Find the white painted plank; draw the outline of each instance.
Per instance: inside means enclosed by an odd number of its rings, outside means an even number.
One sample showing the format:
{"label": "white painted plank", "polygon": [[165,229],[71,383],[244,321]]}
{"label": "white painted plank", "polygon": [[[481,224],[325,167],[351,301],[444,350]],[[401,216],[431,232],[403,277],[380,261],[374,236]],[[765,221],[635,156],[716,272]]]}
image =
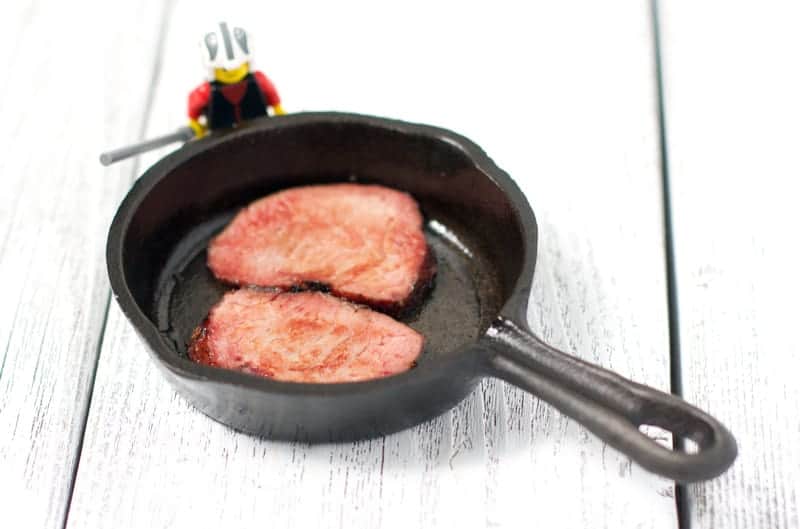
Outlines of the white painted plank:
{"label": "white painted plank", "polygon": [[796,67],[800,43],[800,5],[795,2],[663,2],[661,12],[669,159],[671,174],[682,353],[684,393],[725,421],[739,441],[740,456],[730,471],[719,479],[688,489],[692,528],[797,528],[800,524],[797,490],[800,483],[800,421],[800,388],[796,380],[800,365],[800,342],[796,330],[796,301],[800,294],[797,270],[800,260],[795,231],[800,222],[796,202],[800,136],[800,70]]}
{"label": "white painted plank", "polygon": [[[447,126],[474,138],[517,179],[532,201],[541,224],[541,254],[531,318],[534,327],[552,342],[643,382],[668,388],[669,366],[660,205],[657,132],[649,13],[646,5],[598,6],[591,2],[537,3],[523,13],[519,8],[453,3],[406,2],[391,8],[370,3],[339,2],[334,4],[289,3],[240,13],[258,39],[257,62],[281,89],[287,109],[339,109],[386,115]],[[671,482],[647,474],[542,403],[500,382],[488,381],[459,407],[434,421],[384,439],[352,444],[312,446],[271,442],[235,433],[194,411],[166,385],[118,309],[113,306],[104,343],[69,527],[253,526],[288,527],[515,527],[536,524],[546,527],[619,527],[671,528],[677,526]],[[165,66],[149,130],[152,136],[182,123],[185,95],[203,76],[194,55],[201,9],[196,2],[180,1],[169,29]]]}
{"label": "white painted plank", "polygon": [[[148,85],[132,82],[148,75],[152,58],[151,30],[158,7],[154,1],[119,9],[141,33],[104,35],[89,30],[90,24],[74,24],[77,6],[70,2],[10,2],[3,5],[3,30],[0,34],[0,62],[5,73],[0,81],[0,130],[2,189],[0,193],[0,374],[0,510],[3,527],[62,527],[69,496],[109,292],[104,265],[105,234],[114,206],[124,192],[130,170],[102,171],[96,157],[104,141],[119,141],[127,134],[137,134],[142,116],[120,110],[122,99],[141,106]],[[102,18],[102,4],[85,2],[81,8]],[[118,111],[104,115],[109,135],[103,136],[104,106]],[[114,56],[103,56],[104,44],[116,50]],[[137,56],[128,53],[136,42]]]}

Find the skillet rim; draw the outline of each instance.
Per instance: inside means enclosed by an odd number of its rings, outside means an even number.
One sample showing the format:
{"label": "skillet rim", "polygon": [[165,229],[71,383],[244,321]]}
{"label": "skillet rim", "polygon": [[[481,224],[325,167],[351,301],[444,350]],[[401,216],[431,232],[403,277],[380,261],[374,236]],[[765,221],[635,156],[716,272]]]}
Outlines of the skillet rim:
{"label": "skillet rim", "polygon": [[[175,354],[171,345],[139,307],[128,287],[123,266],[123,241],[132,219],[147,196],[162,178],[193,157],[231,140],[267,130],[318,123],[360,124],[410,135],[424,136],[457,148],[508,197],[522,230],[523,248],[523,263],[510,294],[495,317],[505,317],[528,329],[527,308],[536,261],[538,234],[536,219],[529,203],[513,179],[504,171],[472,140],[445,128],[382,117],[352,113],[323,111],[319,112],[303,112],[255,120],[244,127],[212,135],[197,141],[191,141],[156,162],[137,179],[120,204],[110,225],[106,247],[106,260],[111,289],[123,313],[146,344],[152,357],[178,378],[234,385],[266,393],[325,396],[362,393],[406,384],[409,379],[416,379],[425,373],[435,375],[442,370],[470,359],[470,352],[480,354],[483,350],[482,342],[486,332],[470,343],[446,355],[433,357],[415,368],[396,375],[365,381],[316,384],[280,381],[236,371],[202,365]],[[473,369],[472,377],[480,376],[479,369]]]}

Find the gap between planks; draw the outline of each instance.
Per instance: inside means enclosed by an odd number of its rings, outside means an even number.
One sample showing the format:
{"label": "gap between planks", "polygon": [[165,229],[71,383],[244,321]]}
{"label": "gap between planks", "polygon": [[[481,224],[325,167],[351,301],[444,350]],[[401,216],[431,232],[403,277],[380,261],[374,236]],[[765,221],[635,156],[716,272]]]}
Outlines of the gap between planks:
{"label": "gap between planks", "polygon": [[[73,468],[72,468],[66,507],[61,526],[65,529],[68,525],[73,496],[82,453],[91,403],[93,398],[96,375],[103,344],[105,339],[107,326],[112,299],[112,293],[109,287],[106,297],[102,323],[100,329],[93,366],[90,377],[85,404],[81,417],[81,432],[78,440]],[[176,0],[165,0],[163,7],[154,56],[153,65],[149,78],[150,82],[145,102],[145,107],[136,140],[143,141],[149,124],[157,85],[160,77],[162,65],[162,56],[165,44],[167,31]],[[129,187],[136,180],[140,165],[140,160],[137,156],[133,161],[128,180]]]}
{"label": "gap between planks", "polygon": [[[681,354],[679,319],[679,300],[676,277],[673,227],[668,148],[666,132],[667,128],[664,95],[664,86],[662,62],[662,43],[660,29],[659,0],[650,0],[650,10],[652,26],[652,45],[657,109],[656,117],[658,128],[662,199],[664,249],[667,299],[670,364],[670,390],[674,394],[682,397]],[[675,497],[678,529],[690,529],[690,520],[688,514],[687,493],[685,485],[675,483]],[[683,438],[673,435],[673,449],[679,451],[686,450],[686,444]]]}

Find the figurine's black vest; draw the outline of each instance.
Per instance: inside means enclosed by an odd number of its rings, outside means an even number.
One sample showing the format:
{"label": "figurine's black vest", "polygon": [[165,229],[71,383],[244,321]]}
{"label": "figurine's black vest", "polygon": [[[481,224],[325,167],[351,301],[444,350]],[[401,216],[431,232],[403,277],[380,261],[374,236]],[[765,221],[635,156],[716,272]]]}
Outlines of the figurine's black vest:
{"label": "figurine's black vest", "polygon": [[211,94],[207,114],[208,125],[210,129],[229,128],[245,120],[267,115],[265,97],[252,74],[247,74],[240,82],[232,84],[226,84],[215,81],[210,82]]}

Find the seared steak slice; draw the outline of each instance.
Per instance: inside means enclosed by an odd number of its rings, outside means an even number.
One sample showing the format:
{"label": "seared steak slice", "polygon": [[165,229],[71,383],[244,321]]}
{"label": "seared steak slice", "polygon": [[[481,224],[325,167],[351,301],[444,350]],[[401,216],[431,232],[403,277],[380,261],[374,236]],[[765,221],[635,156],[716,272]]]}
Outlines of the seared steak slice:
{"label": "seared steak slice", "polygon": [[424,339],[419,333],[385,315],[320,292],[281,293],[252,289],[240,289],[226,294],[211,310],[203,325],[195,330],[188,350],[191,360],[207,365],[243,371],[283,381],[323,383],[359,381],[383,377],[408,370],[422,351]]}
{"label": "seared steak slice", "polygon": [[334,294],[394,315],[399,314],[417,302],[432,282],[435,271],[435,260],[426,243],[422,229],[422,216],[414,199],[405,193],[377,185],[334,184],[299,187],[272,194],[249,205],[211,242],[208,251],[208,265],[217,278],[236,285],[253,285],[286,289],[294,287],[323,286]]}

